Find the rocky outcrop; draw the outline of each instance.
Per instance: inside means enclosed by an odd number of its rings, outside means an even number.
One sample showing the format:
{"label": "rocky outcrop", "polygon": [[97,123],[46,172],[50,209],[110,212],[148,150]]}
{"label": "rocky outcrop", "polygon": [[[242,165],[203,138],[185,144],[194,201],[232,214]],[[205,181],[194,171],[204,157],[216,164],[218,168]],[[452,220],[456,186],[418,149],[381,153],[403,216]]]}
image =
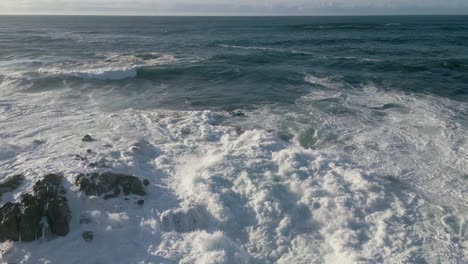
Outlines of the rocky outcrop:
{"label": "rocky outcrop", "polygon": [[24,180],[24,176],[22,175],[16,175],[11,177],[10,177],[1,182],[0,183],[0,197],[5,193],[13,191],[19,187],[20,187],[22,183]]}
{"label": "rocky outcrop", "polygon": [[[71,214],[66,197],[66,191],[62,184],[62,176],[58,174],[49,174],[34,184],[32,192],[21,195],[19,202],[13,203],[9,202],[0,208],[0,243],[8,240],[25,242],[37,240],[42,237],[57,236],[66,236],[69,232],[69,223],[71,218]],[[82,192],[89,196],[93,195],[101,196],[105,199],[117,197],[121,195],[136,195],[143,196],[146,194],[144,186],[150,185],[148,180],[142,182],[137,177],[128,175],[107,172],[105,173],[96,173],[80,174],[76,180],[76,184]],[[12,191],[20,186],[24,179],[22,176],[14,176],[0,183],[0,194],[6,192]],[[83,237],[86,241],[92,241],[92,233],[87,232]],[[136,203],[142,207],[145,201],[141,199]],[[88,218],[87,220],[82,223],[89,223]]]}
{"label": "rocky outcrop", "polygon": [[6,203],[0,210],[0,242],[8,240],[17,241],[21,240],[26,242],[38,239],[49,233],[58,236],[65,236],[69,231],[69,223],[71,216],[67,200],[65,196],[66,192],[62,184],[62,177],[57,174],[49,174],[35,184],[32,193],[23,194],[19,203]]}
{"label": "rocky outcrop", "polygon": [[83,142],[92,142],[95,140],[89,135],[85,135],[82,139]]}
{"label": "rocky outcrop", "polygon": [[78,175],[75,183],[79,188],[83,192],[89,196],[101,196],[105,199],[115,198],[122,194],[126,196],[131,194],[143,196],[146,194],[144,187],[142,183],[138,177],[123,174],[119,174],[108,172],[104,173],[96,173],[82,174]]}
{"label": "rocky outcrop", "polygon": [[19,204],[15,203],[16,204],[10,203],[6,203],[0,210],[0,242],[5,242],[3,241],[9,240],[18,241],[20,237],[19,232],[19,225],[21,218],[21,209]]}

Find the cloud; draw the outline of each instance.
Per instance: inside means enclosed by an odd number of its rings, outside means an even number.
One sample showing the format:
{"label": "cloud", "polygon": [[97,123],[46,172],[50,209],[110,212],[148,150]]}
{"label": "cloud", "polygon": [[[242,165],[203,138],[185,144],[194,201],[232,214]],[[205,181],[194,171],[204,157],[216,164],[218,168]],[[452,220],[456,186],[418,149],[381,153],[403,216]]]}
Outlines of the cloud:
{"label": "cloud", "polygon": [[0,13],[26,13],[75,14],[153,14],[176,13],[211,14],[296,14],[300,15],[333,14],[375,14],[393,13],[397,14],[408,13],[468,13],[468,0],[447,0],[443,1],[437,0],[236,0],[157,0],[0,0]]}

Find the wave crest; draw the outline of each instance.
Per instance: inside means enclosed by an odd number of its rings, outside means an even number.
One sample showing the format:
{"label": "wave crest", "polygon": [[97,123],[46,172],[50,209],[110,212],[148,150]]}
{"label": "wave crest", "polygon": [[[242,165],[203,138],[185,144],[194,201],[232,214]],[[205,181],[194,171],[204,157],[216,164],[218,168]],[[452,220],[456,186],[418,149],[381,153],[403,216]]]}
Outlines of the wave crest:
{"label": "wave crest", "polygon": [[53,65],[49,67],[40,68],[38,72],[55,75],[62,75],[84,79],[107,80],[121,80],[136,77],[139,68],[155,66],[172,62],[178,60],[173,56],[168,54],[150,53],[149,54],[135,55],[113,55],[105,57],[105,59],[81,63],[74,63],[70,65]]}

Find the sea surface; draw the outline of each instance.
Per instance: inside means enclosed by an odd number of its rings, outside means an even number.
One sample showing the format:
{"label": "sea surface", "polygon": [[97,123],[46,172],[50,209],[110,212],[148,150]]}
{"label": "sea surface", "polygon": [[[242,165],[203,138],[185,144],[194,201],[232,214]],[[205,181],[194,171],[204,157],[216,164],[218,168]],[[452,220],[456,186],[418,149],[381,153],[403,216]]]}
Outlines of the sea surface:
{"label": "sea surface", "polygon": [[[9,201],[15,201],[45,174],[55,172],[65,176],[72,216],[71,231],[67,236],[28,243],[0,243],[1,262],[13,263],[468,263],[468,16],[296,17],[154,17],[0,16],[0,180],[21,173],[28,179],[20,188],[1,197],[0,206]],[[73,184],[78,173],[108,171],[131,174],[150,181],[143,206],[136,205],[134,200],[89,198],[80,193]],[[94,231],[94,242],[85,242],[81,237],[82,231]],[[82,214],[91,219],[90,224],[79,224]],[[94,142],[82,142],[81,138],[89,133]]]}

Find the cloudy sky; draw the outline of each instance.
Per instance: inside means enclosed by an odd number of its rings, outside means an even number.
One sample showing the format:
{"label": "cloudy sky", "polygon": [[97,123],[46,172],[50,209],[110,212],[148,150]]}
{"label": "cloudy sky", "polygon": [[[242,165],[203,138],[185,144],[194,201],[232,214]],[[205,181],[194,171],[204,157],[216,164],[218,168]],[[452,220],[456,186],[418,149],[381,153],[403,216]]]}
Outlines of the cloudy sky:
{"label": "cloudy sky", "polygon": [[118,14],[125,15],[162,15],[166,14],[189,15],[321,15],[348,14],[352,15],[367,14],[468,14],[468,0],[0,0],[0,14],[99,14],[114,15]]}

